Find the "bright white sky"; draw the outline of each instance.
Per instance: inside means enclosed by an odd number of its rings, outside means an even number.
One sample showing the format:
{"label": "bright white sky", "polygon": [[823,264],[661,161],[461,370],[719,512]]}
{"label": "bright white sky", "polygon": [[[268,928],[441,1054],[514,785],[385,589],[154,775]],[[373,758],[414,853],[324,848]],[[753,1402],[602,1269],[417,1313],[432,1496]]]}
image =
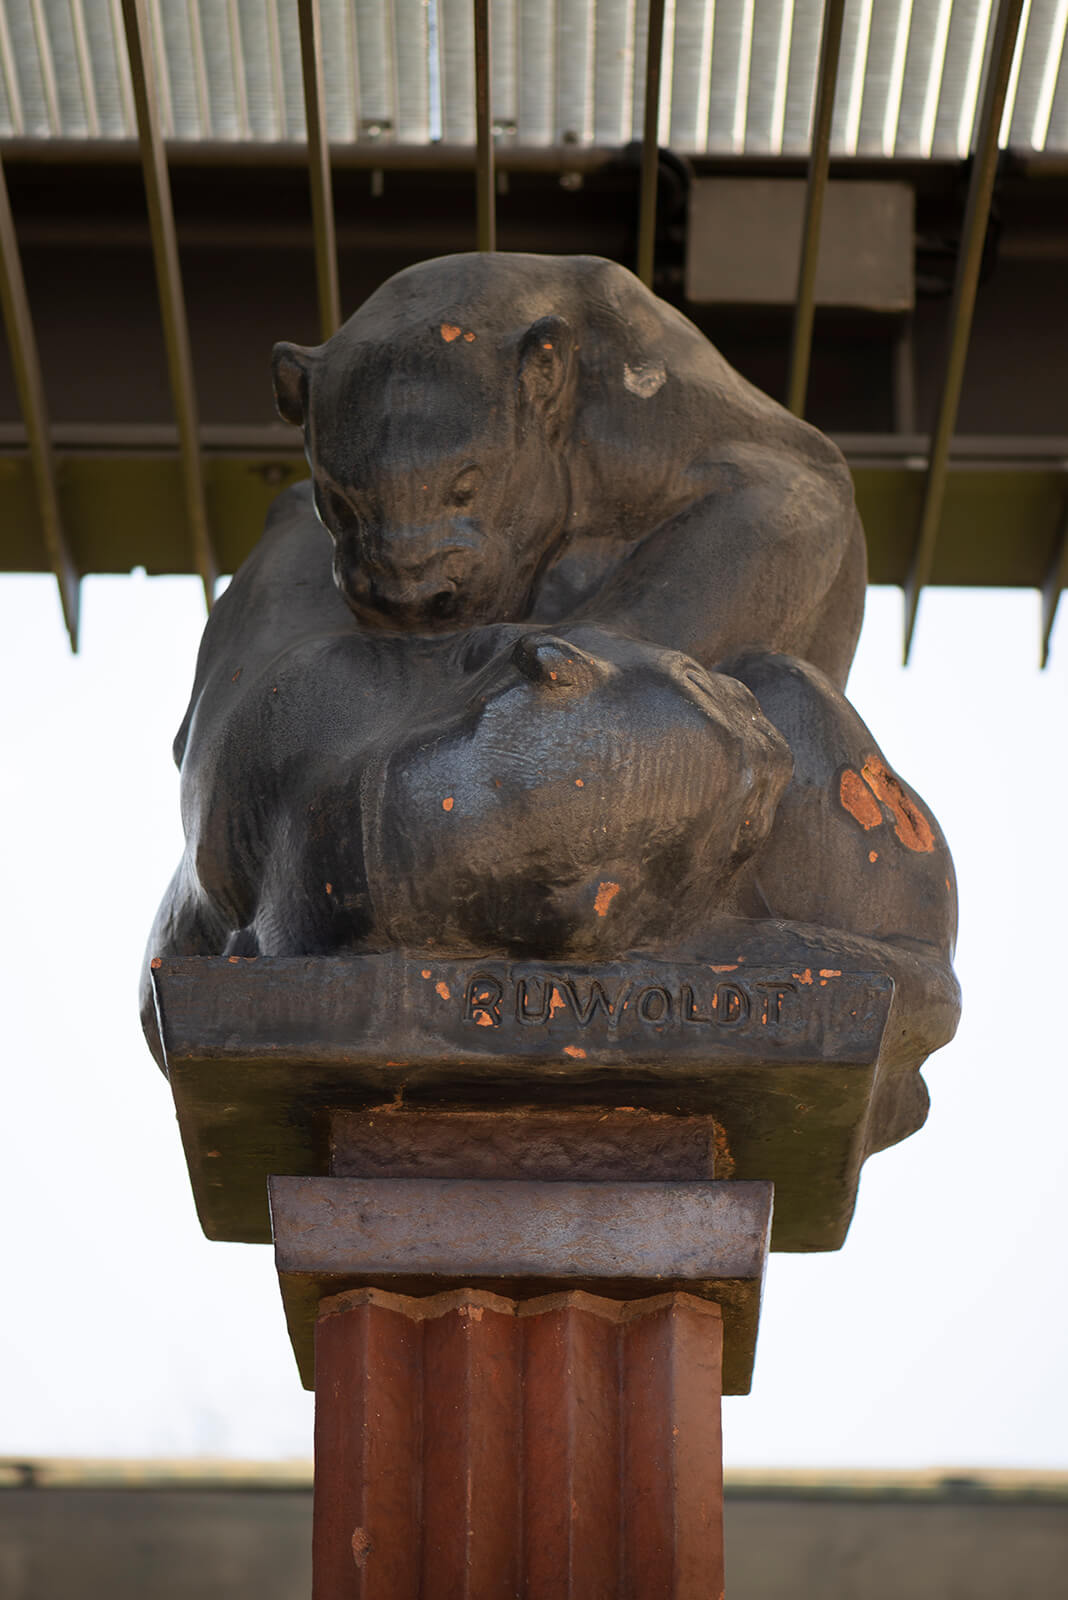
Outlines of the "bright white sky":
{"label": "bright white sky", "polygon": [[[199,1234],[167,1087],[140,1040],[135,991],[141,950],[159,898],[180,853],[177,781],[168,750],[186,703],[203,615],[195,581],[133,578],[85,582],[82,654],[69,657],[50,580],[18,577],[0,581],[5,759],[2,763],[4,1058],[0,1159],[5,1314],[0,1319],[0,1454],[304,1456],[311,1454],[311,1398],[298,1386],[268,1248],[209,1243]],[[725,1402],[727,1465],[1068,1467],[1068,1390],[1065,1383],[1068,1049],[1065,1045],[1068,879],[1063,823],[1068,782],[1068,624],[1062,616],[1050,670],[1038,674],[1035,594],[927,592],[911,669],[900,669],[901,596],[876,589],[849,693],[891,762],[936,810],[954,852],[960,879],[964,1016],[957,1040],[928,1065],[933,1113],[921,1134],[868,1163],[848,1244],[838,1255],[771,1257],[753,1395]]]}

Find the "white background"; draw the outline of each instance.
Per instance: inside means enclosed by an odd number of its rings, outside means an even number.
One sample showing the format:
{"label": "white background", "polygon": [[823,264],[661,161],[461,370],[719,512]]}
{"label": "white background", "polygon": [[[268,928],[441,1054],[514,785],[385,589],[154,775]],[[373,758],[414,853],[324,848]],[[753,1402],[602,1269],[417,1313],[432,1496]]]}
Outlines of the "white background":
{"label": "white background", "polygon": [[[168,1092],[139,1036],[135,982],[153,911],[180,853],[177,782],[168,749],[185,707],[203,614],[195,581],[131,578],[85,582],[82,654],[69,657],[51,582],[31,577],[0,581],[3,889],[0,940],[2,1007],[0,1454],[306,1456],[311,1448],[311,1399],[298,1386],[268,1248],[205,1242],[196,1222]],[[958,967],[966,1002],[959,1037],[927,1066],[934,1109],[922,1133],[868,1163],[849,1241],[838,1255],[771,1258],[753,1395],[724,1403],[727,1465],[1068,1467],[1068,1405],[1063,1374],[1068,1314],[1064,1252],[1068,1094],[1065,812],[1068,807],[1068,627],[1062,617],[1050,670],[1038,674],[1036,595],[927,591],[911,668],[900,669],[901,596],[875,589],[849,693],[891,762],[935,809],[956,856],[962,902]]]}

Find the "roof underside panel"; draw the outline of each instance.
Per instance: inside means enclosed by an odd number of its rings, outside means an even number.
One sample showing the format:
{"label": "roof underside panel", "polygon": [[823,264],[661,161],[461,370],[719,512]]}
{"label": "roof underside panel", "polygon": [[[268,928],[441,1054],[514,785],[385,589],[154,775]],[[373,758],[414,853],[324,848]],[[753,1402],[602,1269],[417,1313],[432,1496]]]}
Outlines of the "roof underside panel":
{"label": "roof underside panel", "polygon": [[[666,0],[660,142],[689,153],[803,154],[809,145],[823,0]],[[848,0],[831,144],[835,155],[963,158],[971,148],[997,0]],[[491,0],[494,121],[498,140],[526,147],[563,144],[619,146],[640,135],[649,0]],[[474,143],[474,50],[471,0],[321,0],[325,93],[330,136],[335,142]],[[296,7],[288,0],[146,0],[165,136],[187,140],[300,140],[304,129]],[[134,138],[134,119],[119,0],[0,0],[0,137]],[[1068,0],[1027,0],[1000,140],[1018,150],[1068,151]]]}

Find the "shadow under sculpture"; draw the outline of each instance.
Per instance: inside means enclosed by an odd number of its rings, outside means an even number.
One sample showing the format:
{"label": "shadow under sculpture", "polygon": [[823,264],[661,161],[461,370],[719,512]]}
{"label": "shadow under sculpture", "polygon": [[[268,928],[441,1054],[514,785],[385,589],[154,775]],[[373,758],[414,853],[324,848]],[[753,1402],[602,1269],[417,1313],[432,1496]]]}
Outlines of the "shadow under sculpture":
{"label": "shadow under sculpture", "polygon": [[[833,1249],[846,1234],[863,1157],[917,1129],[928,1105],[918,1066],[954,1033],[960,1000],[950,964],[957,917],[952,863],[937,821],[888,763],[843,692],[861,623],[866,553],[846,464],[832,443],[743,380],[685,318],[607,260],[487,254],[433,259],[389,279],[324,346],[277,345],[273,370],[280,414],[303,427],[312,478],[278,497],[260,543],[218,602],[205,629],[189,711],[176,740],[187,847],[150,936],[143,994],[145,1032],[177,1083],[187,1082],[186,1144],[203,1223],[217,1237],[269,1238],[262,1172],[323,1171],[315,1133],[295,1134],[296,1113],[275,1111],[290,1165],[246,1147],[228,1179],[217,1157],[238,1134],[203,1107],[231,1036],[220,1021],[215,1056],[184,1027],[182,959],[217,957],[198,993],[256,965],[297,989],[318,957],[333,999],[366,988],[365,1039],[338,1040],[336,1019],[308,1052],[307,1093],[321,1107],[344,1079],[350,1105],[464,1090],[473,1102],[507,1082],[510,1098],[713,1113],[723,1128],[718,1174],[776,1180],[776,1245]],[[242,1014],[252,1035],[262,1021],[251,1001]]]}

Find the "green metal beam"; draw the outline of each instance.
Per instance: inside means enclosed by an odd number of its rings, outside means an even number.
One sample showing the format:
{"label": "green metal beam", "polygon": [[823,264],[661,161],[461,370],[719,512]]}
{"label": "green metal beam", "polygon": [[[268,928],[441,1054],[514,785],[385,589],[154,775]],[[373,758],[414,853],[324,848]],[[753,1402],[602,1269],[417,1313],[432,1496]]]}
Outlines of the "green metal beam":
{"label": "green metal beam", "polygon": [[[1033,441],[1023,441],[1014,460],[1007,441],[973,441],[987,452],[956,453],[949,463],[940,536],[929,581],[934,585],[1043,588],[1058,558],[1063,507],[1068,481],[1065,441],[1050,438],[1045,451],[1037,452]],[[144,447],[116,452],[107,429],[93,445],[56,442],[56,468],[60,506],[76,566],[82,573],[122,573],[141,567],[154,574],[193,572],[182,491],[182,468],[177,442],[164,444],[167,428],[144,428]],[[202,431],[206,507],[218,537],[219,570],[233,572],[258,540],[269,505],[281,489],[306,476],[308,467],[287,430]],[[867,533],[871,582],[904,585],[911,565],[913,532],[923,497],[926,465],[923,457],[891,453],[898,440],[858,440],[849,450],[860,511]],[[0,429],[0,571],[48,572],[32,463],[17,426]]]}

